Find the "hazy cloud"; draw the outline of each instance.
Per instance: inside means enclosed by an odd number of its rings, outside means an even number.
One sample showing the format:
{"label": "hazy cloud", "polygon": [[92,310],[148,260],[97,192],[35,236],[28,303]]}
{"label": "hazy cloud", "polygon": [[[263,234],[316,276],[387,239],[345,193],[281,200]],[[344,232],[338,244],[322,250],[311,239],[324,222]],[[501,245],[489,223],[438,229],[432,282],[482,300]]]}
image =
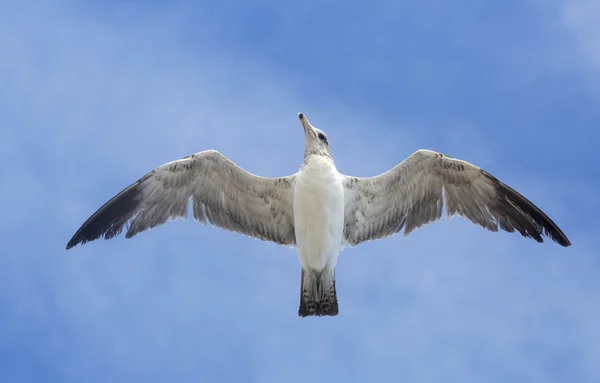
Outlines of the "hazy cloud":
{"label": "hazy cloud", "polygon": [[[444,34],[450,15],[425,9],[438,3],[409,6],[380,2],[372,11],[350,6],[360,28],[355,30],[338,6],[303,12],[304,18],[294,19],[299,6],[239,5],[258,9],[243,24],[233,2],[209,6],[181,3],[165,6],[130,3],[64,4],[36,3],[3,4],[0,14],[0,82],[0,157],[6,166],[0,196],[3,249],[0,259],[0,339],[1,381],[109,381],[222,380],[268,381],[345,380],[593,382],[600,376],[599,271],[595,196],[599,180],[591,179],[595,158],[591,129],[599,120],[574,87],[565,85],[562,70],[545,63],[546,56],[524,55],[530,43],[542,37],[544,28],[534,28],[530,38],[520,42],[494,19],[494,10],[457,5],[448,10],[466,22]],[[201,150],[217,149],[253,173],[273,176],[296,172],[303,152],[302,131],[295,114],[301,110],[329,135],[340,171],[365,176],[383,172],[422,146],[478,163],[532,199],[562,227],[575,245],[566,250],[553,243],[538,244],[514,234],[490,233],[461,219],[445,220],[413,233],[343,251],[337,271],[341,315],[335,318],[297,319],[300,267],[294,251],[184,221],[173,222],[129,240],[99,241],[65,252],[64,245],[83,220],[111,196],[157,165]],[[514,28],[525,28],[532,9],[512,6]],[[406,27],[421,32],[411,40]],[[499,21],[510,17],[498,10]],[[393,53],[388,46],[404,47]]]}

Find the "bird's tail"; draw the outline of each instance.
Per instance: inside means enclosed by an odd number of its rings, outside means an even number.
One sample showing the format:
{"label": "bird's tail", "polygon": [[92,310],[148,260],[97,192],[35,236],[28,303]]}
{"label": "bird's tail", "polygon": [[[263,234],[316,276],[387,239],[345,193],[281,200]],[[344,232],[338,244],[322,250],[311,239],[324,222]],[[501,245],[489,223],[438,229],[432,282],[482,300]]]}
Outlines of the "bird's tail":
{"label": "bird's tail", "polygon": [[300,305],[298,313],[300,317],[313,316],[334,316],[338,314],[338,305],[335,284],[335,270],[324,270],[321,272],[316,272],[312,270],[308,271],[302,269],[301,278],[301,284]]}

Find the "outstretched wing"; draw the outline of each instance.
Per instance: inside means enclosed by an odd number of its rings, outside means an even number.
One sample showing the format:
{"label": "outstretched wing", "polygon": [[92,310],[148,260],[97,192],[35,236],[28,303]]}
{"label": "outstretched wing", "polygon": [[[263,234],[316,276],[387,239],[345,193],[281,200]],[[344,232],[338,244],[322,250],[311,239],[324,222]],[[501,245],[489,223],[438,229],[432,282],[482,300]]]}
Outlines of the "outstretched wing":
{"label": "outstretched wing", "polygon": [[378,176],[369,178],[345,177],[344,183],[345,193],[345,218],[344,239],[350,245],[355,245],[365,241],[375,240],[389,236],[404,229],[405,236],[417,228],[440,219],[445,204],[448,216],[459,215],[492,231],[497,231],[498,227],[509,232],[516,231],[541,243],[543,234],[563,246],[569,246],[570,242],[566,236],[548,216],[523,196],[485,171],[467,162],[451,158],[442,154],[426,150],[419,150],[394,168]]}
{"label": "outstretched wing", "polygon": [[105,204],[86,221],[67,244],[68,249],[80,243],[85,243],[101,237],[108,239],[117,235],[122,231],[125,224],[129,223],[126,235],[129,238],[142,231],[153,228],[177,217],[187,218],[189,201],[192,201],[194,218],[201,223],[210,223],[220,228],[284,245],[295,245],[295,239],[293,221],[293,187],[295,175],[279,178],[264,178],[250,174],[216,151],[204,151],[185,158],[162,165],[122,191]]}

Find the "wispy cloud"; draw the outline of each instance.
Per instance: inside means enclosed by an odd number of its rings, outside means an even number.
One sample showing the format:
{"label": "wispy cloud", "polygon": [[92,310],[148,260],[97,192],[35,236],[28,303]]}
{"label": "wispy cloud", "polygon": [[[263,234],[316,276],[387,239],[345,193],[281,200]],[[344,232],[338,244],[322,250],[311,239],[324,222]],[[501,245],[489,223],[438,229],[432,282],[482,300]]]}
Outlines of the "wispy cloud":
{"label": "wispy cloud", "polygon": [[[506,21],[509,13],[459,4],[447,10],[464,22],[454,25],[446,12],[429,13],[434,1],[418,7],[381,2],[372,9],[350,6],[357,22],[345,19],[337,7],[277,6],[220,3],[211,7],[180,3],[168,6],[129,4],[53,5],[39,1],[34,8],[12,3],[0,15],[0,76],[5,92],[0,93],[0,157],[5,165],[0,202],[5,219],[0,222],[5,249],[0,257],[0,312],[0,381],[60,381],[203,380],[304,381],[308,379],[455,381],[595,381],[600,374],[600,308],[596,233],[599,228],[589,213],[597,209],[591,139],[581,140],[600,119],[576,102],[578,95],[544,59],[525,54],[542,29],[533,29],[531,40],[518,41],[490,15]],[[303,152],[302,131],[294,115],[301,110],[329,134],[340,171],[365,176],[383,172],[420,147],[436,149],[479,164],[532,199],[563,227],[575,245],[568,251],[550,242],[540,245],[514,234],[489,233],[461,219],[446,220],[413,233],[343,251],[337,271],[341,316],[302,321],[296,317],[300,270],[294,251],[180,220],[128,240],[97,241],[66,253],[63,246],[84,219],[111,196],[155,166],[203,149],[217,149],[251,172],[272,176],[296,172]],[[531,10],[514,7],[513,24],[522,29]]]}
{"label": "wispy cloud", "polygon": [[576,50],[583,56],[584,60],[578,61],[587,69],[600,69],[600,6],[597,2],[590,0],[559,1],[561,11],[560,15],[566,29],[572,33]]}

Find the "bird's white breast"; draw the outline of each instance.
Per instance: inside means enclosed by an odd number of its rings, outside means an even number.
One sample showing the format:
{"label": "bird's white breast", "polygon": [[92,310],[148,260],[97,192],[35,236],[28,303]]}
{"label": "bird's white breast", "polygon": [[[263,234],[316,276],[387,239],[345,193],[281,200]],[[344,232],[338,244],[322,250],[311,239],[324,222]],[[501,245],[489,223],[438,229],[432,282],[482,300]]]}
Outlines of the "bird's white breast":
{"label": "bird's white breast", "polygon": [[296,179],[293,202],[296,243],[300,260],[304,269],[312,269],[319,272],[325,268],[334,269],[342,241],[344,218],[344,197],[342,179],[331,159],[323,156],[315,156],[309,160],[298,174]]}

